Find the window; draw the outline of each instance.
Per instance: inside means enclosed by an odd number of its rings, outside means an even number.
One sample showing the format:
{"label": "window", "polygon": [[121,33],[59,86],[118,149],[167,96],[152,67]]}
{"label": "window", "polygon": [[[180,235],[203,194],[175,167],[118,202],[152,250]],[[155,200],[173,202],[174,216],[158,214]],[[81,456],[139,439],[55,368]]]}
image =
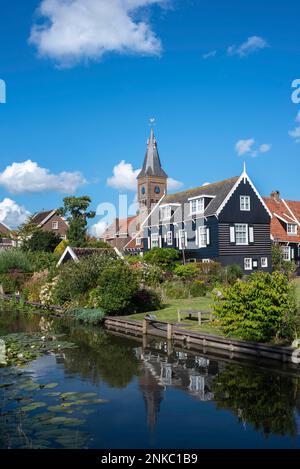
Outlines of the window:
{"label": "window", "polygon": [[207,247],[207,228],[205,226],[201,226],[200,228],[199,226],[199,246],[200,248]]}
{"label": "window", "polygon": [[136,240],[136,245],[139,246],[141,245],[141,237],[137,237]]}
{"label": "window", "polygon": [[183,249],[187,247],[187,232],[186,232],[183,230],[179,230],[179,249]]}
{"label": "window", "polygon": [[162,207],[161,210],[162,218],[163,220],[170,219],[172,214],[171,210],[171,206],[164,206],[166,207]]}
{"label": "window", "polygon": [[235,236],[236,244],[239,245],[248,245],[248,225],[246,224],[236,224],[235,227]]}
{"label": "window", "polygon": [[250,211],[250,196],[240,196],[240,210],[243,211]]}
{"label": "window", "polygon": [[159,236],[156,232],[156,234],[151,234],[151,248],[159,247]]}
{"label": "window", "polygon": [[204,207],[205,209],[204,202],[204,198],[200,198],[198,199],[194,199],[190,201],[190,213],[191,215],[200,214],[204,213]]}
{"label": "window", "polygon": [[252,270],[252,258],[245,258],[244,261],[244,270],[247,271]]}
{"label": "window", "polygon": [[287,224],[287,233],[290,235],[297,235],[297,225],[295,224]]}
{"label": "window", "polygon": [[207,264],[208,264],[212,261],[209,259],[204,259],[203,258],[202,263]]}
{"label": "window", "polygon": [[291,251],[289,246],[283,246],[282,251],[283,249],[283,256],[285,261],[290,261],[291,259]]}
{"label": "window", "polygon": [[261,267],[264,268],[268,268],[268,259],[267,257],[263,257],[262,259],[261,257]]}
{"label": "window", "polygon": [[167,245],[173,245],[173,235],[171,231],[167,232]]}
{"label": "window", "polygon": [[54,230],[58,230],[58,221],[53,221],[52,224],[52,229]]}

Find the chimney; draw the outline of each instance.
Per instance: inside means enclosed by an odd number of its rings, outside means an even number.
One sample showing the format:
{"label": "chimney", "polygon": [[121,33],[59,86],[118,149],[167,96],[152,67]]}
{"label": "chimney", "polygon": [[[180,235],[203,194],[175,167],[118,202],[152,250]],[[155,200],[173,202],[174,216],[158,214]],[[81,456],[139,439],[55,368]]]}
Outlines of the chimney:
{"label": "chimney", "polygon": [[271,193],[271,197],[274,199],[276,200],[274,201],[280,201],[280,191],[276,190],[278,191],[274,191]]}
{"label": "chimney", "polygon": [[119,233],[120,227],[119,218],[116,218],[115,223],[115,237],[119,237]]}

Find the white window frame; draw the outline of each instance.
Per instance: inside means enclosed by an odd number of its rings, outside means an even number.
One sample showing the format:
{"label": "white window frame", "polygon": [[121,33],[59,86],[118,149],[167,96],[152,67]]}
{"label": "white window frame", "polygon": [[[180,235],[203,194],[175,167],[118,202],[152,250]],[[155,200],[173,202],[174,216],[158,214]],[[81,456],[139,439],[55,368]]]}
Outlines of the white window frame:
{"label": "white window frame", "polygon": [[205,210],[205,201],[204,197],[199,197],[201,198],[198,198],[190,200],[190,215],[192,215],[203,214]]}
{"label": "white window frame", "polygon": [[[235,224],[235,244],[239,246],[248,245],[249,245],[249,234],[248,225],[246,224]],[[243,227],[243,234],[245,234],[245,242],[242,242],[238,240],[238,234],[242,232],[238,230],[241,227]]]}
{"label": "white window frame", "polygon": [[[158,233],[154,233],[152,234],[151,235],[151,249],[158,247],[159,247],[159,235]],[[152,244],[156,243],[155,244],[155,245]]]}
{"label": "white window frame", "polygon": [[199,248],[206,248],[207,246],[207,227],[205,226],[200,226],[198,229],[198,244]]}
{"label": "white window frame", "polygon": [[136,245],[139,246],[141,245],[141,242],[142,238],[141,237],[137,237],[136,240]]}
{"label": "white window frame", "polygon": [[[178,231],[178,241],[179,249],[182,250],[187,248],[187,232],[183,229],[182,229]],[[184,237],[184,245],[183,247],[182,241]]]}
{"label": "white window frame", "polygon": [[282,246],[283,256],[284,260],[286,261],[290,261],[291,259],[291,250],[290,246]]}
{"label": "white window frame", "polygon": [[250,196],[247,196],[244,195],[240,196],[240,210],[243,211],[251,211],[251,200]]}
{"label": "white window frame", "polygon": [[52,221],[52,229],[54,230],[58,230],[59,229],[59,225],[58,221]]}
{"label": "white window frame", "polygon": [[163,220],[170,220],[170,219],[172,215],[172,209],[171,205],[167,205],[162,207],[161,208],[161,216]]}
{"label": "white window frame", "polygon": [[251,258],[244,258],[244,270],[247,271],[252,271],[253,269],[253,259]]}
{"label": "white window frame", "polygon": [[262,257],[261,260],[261,268],[268,268],[268,258],[266,257]]}
{"label": "white window frame", "polygon": [[173,244],[173,235],[172,231],[168,231],[166,235],[166,242],[168,246],[172,246]]}
{"label": "white window frame", "polygon": [[291,236],[296,236],[297,234],[297,224],[289,223],[287,225],[287,234]]}

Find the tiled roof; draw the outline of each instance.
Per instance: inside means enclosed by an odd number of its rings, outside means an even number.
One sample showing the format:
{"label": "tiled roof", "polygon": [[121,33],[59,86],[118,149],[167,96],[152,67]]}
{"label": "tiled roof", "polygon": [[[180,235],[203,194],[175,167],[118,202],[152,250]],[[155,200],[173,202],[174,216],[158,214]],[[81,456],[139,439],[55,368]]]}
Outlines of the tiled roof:
{"label": "tiled roof", "polygon": [[182,204],[188,203],[190,198],[191,198],[203,195],[213,196],[214,197],[208,205],[205,211],[204,216],[210,216],[215,214],[228,195],[235,185],[239,179],[238,176],[218,182],[202,186],[196,188],[166,196],[162,201],[162,205],[171,203]]}
{"label": "tiled roof", "polygon": [[129,232],[134,232],[136,229],[135,223],[137,219],[137,216],[132,216],[125,219],[118,219],[119,227],[117,230],[117,224],[116,220],[108,227],[102,235],[101,238],[106,240],[115,238],[117,234],[125,236],[125,237],[128,236]]}
{"label": "tiled roof", "polygon": [[157,147],[156,139],[155,138],[153,129],[151,129],[150,137],[147,144],[147,150],[142,169],[137,178],[148,176],[154,176],[167,178],[166,174],[162,167]]}
{"label": "tiled roof", "polygon": [[113,252],[113,249],[111,248],[71,248],[75,255],[79,258],[85,257],[98,253],[109,252]]}
{"label": "tiled roof", "polygon": [[292,236],[287,234],[286,225],[283,220],[295,224],[295,222],[291,213],[287,207],[288,206],[298,221],[300,222],[300,202],[293,201],[289,201],[285,200],[285,202],[282,199],[271,196],[272,197],[263,197],[264,202],[265,202],[272,214],[271,227],[271,234],[275,241],[276,240],[286,242],[293,242],[300,243],[300,228],[298,225],[298,235]]}
{"label": "tiled roof", "polygon": [[8,227],[2,223],[0,221],[0,234],[5,234],[10,233],[10,231],[9,227]]}
{"label": "tiled roof", "polygon": [[33,215],[32,220],[33,221],[38,225],[42,223],[53,211],[54,210],[51,210],[47,211],[37,212],[37,213]]}

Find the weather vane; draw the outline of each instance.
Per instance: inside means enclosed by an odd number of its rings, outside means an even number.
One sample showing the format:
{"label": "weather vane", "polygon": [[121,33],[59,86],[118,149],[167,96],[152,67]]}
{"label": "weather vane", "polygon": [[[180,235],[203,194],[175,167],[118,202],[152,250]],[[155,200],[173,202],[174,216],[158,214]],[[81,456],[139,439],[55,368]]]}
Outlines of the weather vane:
{"label": "weather vane", "polygon": [[149,125],[153,127],[154,127],[156,123],[156,119],[153,117],[149,119]]}

